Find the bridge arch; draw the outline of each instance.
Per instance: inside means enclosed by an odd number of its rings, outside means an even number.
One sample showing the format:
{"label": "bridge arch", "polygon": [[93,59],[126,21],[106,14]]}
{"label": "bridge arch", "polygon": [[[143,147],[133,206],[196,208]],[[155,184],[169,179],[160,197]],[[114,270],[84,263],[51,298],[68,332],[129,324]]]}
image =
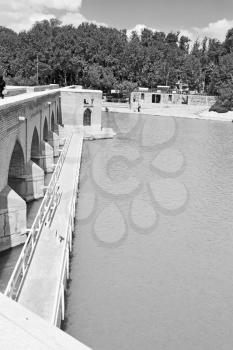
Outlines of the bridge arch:
{"label": "bridge arch", "polygon": [[63,125],[62,121],[62,117],[61,112],[59,106],[57,106],[57,122],[59,125]]}
{"label": "bridge arch", "polygon": [[54,116],[54,112],[52,110],[51,121],[51,131],[54,132],[55,132],[56,128],[56,125]]}
{"label": "bridge arch", "polygon": [[25,162],[23,150],[21,145],[19,141],[17,140],[16,140],[13,151],[12,152],[9,166],[8,175],[8,182],[9,186],[16,190],[17,193],[17,188],[15,185],[15,179],[19,179],[23,177],[25,174]]}
{"label": "bridge arch", "polygon": [[86,126],[90,126],[91,124],[91,113],[92,113],[90,109],[88,108],[84,111],[83,120],[83,125]]}
{"label": "bridge arch", "polygon": [[44,141],[48,141],[49,131],[47,117],[45,117],[43,129],[43,139]]}
{"label": "bridge arch", "polygon": [[35,160],[40,154],[40,147],[39,134],[37,128],[38,127],[35,127],[33,133],[31,144],[31,160],[32,158],[35,162]]}

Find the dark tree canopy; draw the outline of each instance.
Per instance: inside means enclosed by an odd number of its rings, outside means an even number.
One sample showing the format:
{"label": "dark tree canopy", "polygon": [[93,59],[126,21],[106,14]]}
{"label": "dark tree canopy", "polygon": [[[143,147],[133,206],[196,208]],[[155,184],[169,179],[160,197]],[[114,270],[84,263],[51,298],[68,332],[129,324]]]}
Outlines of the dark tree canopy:
{"label": "dark tree canopy", "polygon": [[[139,36],[135,31],[128,39],[126,30],[118,30],[114,28],[99,27],[94,24],[84,23],[77,28],[72,25],[63,25],[58,19],[54,19],[36,22],[30,30],[21,32],[18,34],[8,28],[0,27],[0,74],[4,73],[5,78],[8,84],[27,85],[57,83],[62,86],[70,84],[78,84],[88,88],[96,88],[105,91],[112,89],[118,89],[122,91],[130,91],[139,86],[153,88],[159,85],[166,85],[173,86],[180,80],[189,85],[190,89],[203,93],[222,95],[227,93],[229,106],[230,92],[233,87],[233,29],[229,30],[223,43],[215,39],[206,39],[191,44],[190,39],[178,32],[171,32],[167,34],[163,32],[154,32],[145,28]],[[38,64],[38,77],[37,74],[37,62]]]}

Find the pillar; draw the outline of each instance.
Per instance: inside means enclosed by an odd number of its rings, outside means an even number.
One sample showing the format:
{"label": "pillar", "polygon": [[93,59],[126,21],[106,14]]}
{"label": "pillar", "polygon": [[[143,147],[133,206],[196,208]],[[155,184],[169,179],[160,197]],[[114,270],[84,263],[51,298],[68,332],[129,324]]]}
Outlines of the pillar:
{"label": "pillar", "polygon": [[44,170],[37,165],[36,163],[31,160],[26,164],[25,169],[25,174],[21,176],[13,177],[13,176],[9,178],[9,184],[11,187],[13,189],[22,197],[27,201],[25,202],[33,201],[31,200],[42,198],[44,195]]}
{"label": "pillar", "polygon": [[27,215],[26,203],[8,184],[0,193],[0,251],[3,251],[15,246],[22,244],[26,239],[27,222],[26,213]]}
{"label": "pillar", "polygon": [[65,135],[64,126],[58,125],[59,141],[60,146],[64,146],[65,142]]}
{"label": "pillar", "polygon": [[50,131],[48,137],[48,142],[53,148],[53,155],[54,157],[58,157],[60,152],[59,151],[59,145],[60,143],[58,134],[56,132]]}
{"label": "pillar", "polygon": [[42,141],[41,142],[41,154],[36,156],[37,155],[33,155],[32,159],[39,167],[43,169],[45,173],[49,173],[53,172],[54,168],[54,164],[53,153],[54,153],[53,148],[48,142]]}

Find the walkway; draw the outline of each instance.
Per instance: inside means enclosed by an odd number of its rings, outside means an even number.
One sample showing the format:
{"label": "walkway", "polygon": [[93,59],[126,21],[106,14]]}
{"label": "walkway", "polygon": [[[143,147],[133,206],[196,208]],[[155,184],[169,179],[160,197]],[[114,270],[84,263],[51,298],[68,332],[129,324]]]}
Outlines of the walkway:
{"label": "walkway", "polygon": [[[144,108],[142,106],[140,114],[147,114],[153,116],[153,115],[158,116],[169,116],[185,118],[191,118],[205,120],[214,120],[231,122],[233,119],[233,113],[232,111],[225,113],[209,112],[209,107],[204,106],[186,105],[161,105],[159,104],[154,106],[154,108]],[[125,113],[134,114],[138,113],[136,107],[129,110],[129,107],[126,103],[125,106],[120,106],[116,103],[112,103],[111,106],[109,103],[108,110],[110,112]],[[105,107],[101,109],[105,112]]]}
{"label": "walkway", "polygon": [[76,132],[72,137],[65,161],[62,168],[58,184],[58,191],[60,196],[60,201],[54,214],[43,228],[30,266],[19,297],[19,303],[51,323],[54,323],[54,314],[56,311],[60,289],[63,285],[64,264],[69,262],[69,251],[67,256],[67,243],[69,239],[70,230],[69,229],[70,213],[74,210],[72,200],[75,186],[77,183],[77,176],[79,176],[79,171],[83,138],[82,134]]}

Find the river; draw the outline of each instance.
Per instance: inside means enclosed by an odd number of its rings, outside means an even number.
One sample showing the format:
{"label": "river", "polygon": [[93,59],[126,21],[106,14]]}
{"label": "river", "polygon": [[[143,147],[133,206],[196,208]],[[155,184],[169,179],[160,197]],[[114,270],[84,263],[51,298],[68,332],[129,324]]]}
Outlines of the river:
{"label": "river", "polygon": [[67,309],[64,330],[95,350],[163,350],[232,349],[233,339],[232,325],[233,319],[233,162],[233,124],[225,122],[130,114],[103,113],[103,125],[114,128],[118,134],[114,140],[88,141],[84,144],[76,225],[71,264],[71,278],[67,298]]}

